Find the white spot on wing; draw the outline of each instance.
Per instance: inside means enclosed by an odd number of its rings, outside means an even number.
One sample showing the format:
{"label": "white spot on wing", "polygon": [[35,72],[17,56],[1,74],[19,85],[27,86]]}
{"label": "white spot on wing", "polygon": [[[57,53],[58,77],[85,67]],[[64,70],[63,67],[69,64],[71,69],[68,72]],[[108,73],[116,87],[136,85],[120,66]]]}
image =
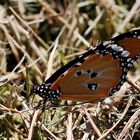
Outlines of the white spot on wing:
{"label": "white spot on wing", "polygon": [[111,48],[116,51],[123,51],[123,48],[115,44],[115,46],[114,44]]}
{"label": "white spot on wing", "polygon": [[110,41],[106,41],[102,44],[105,46],[111,43],[111,39]]}
{"label": "white spot on wing", "polygon": [[79,62],[78,62],[74,65],[79,66],[82,64]]}
{"label": "white spot on wing", "polygon": [[127,51],[123,51],[121,54],[122,57],[128,57],[130,54],[131,53]]}
{"label": "white spot on wing", "polygon": [[92,85],[92,86],[91,90],[95,90],[97,86],[96,85]]}

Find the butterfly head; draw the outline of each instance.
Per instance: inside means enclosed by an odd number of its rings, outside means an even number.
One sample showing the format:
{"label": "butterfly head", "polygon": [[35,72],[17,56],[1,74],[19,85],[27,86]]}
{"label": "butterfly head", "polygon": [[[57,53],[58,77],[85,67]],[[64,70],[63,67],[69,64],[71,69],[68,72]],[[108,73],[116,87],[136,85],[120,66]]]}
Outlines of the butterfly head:
{"label": "butterfly head", "polygon": [[53,84],[47,83],[49,84],[43,83],[42,84],[37,86],[33,86],[31,93],[36,94],[37,94],[43,98],[44,100],[48,100],[52,101],[58,99],[60,97],[61,93],[60,88],[59,88],[56,90],[55,91],[51,90],[51,85]]}

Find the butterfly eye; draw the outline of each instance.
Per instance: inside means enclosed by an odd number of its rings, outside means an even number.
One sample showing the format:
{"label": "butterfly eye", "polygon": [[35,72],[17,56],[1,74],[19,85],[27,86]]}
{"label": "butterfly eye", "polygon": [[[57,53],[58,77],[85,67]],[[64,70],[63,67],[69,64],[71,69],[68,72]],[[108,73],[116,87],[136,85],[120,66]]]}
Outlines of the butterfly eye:
{"label": "butterfly eye", "polygon": [[95,100],[99,100],[113,94],[114,92],[118,91],[125,81],[127,73],[132,66],[134,61],[140,58],[140,29],[131,31],[118,36],[108,41],[106,41],[98,45],[97,48],[88,51],[64,66],[57,71],[47,80],[41,85],[33,87],[33,92],[39,94],[43,99],[48,100],[54,100],[58,98],[66,100],[84,101]]}

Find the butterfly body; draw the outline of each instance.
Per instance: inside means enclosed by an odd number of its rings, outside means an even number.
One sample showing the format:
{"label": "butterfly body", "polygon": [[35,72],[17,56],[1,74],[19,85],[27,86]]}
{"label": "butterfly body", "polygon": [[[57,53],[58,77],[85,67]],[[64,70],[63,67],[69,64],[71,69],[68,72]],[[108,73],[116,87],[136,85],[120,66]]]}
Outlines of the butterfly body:
{"label": "butterfly body", "polygon": [[85,101],[94,100],[98,100],[110,95],[119,90],[123,83],[125,82],[127,73],[133,64],[133,62],[137,60],[140,56],[140,30],[136,30],[120,35],[110,40],[100,44],[94,49],[92,49],[70,62],[61,68],[57,71],[46,81],[42,84],[38,86],[33,86],[32,92],[40,95],[43,99],[52,101],[58,98],[66,100]]}

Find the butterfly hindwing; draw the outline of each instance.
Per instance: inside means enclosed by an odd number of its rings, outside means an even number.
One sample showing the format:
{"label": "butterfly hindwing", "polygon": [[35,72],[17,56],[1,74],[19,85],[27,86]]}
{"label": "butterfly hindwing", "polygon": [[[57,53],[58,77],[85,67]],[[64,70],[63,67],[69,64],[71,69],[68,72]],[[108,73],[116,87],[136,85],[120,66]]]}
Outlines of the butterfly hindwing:
{"label": "butterfly hindwing", "polygon": [[[111,88],[109,87],[115,87],[119,82],[122,72],[122,71],[119,66],[120,63],[118,59],[114,60],[110,54],[104,56],[97,54],[95,54],[88,58],[79,66],[70,68],[66,74],[57,80],[56,81],[52,86],[52,91],[56,85],[57,84],[60,86],[62,95],[60,98],[62,99],[77,100],[93,100],[102,98],[106,96],[108,96],[108,94]],[[82,97],[83,95],[84,97],[84,98]],[[80,97],[81,95],[81,99]]]}

